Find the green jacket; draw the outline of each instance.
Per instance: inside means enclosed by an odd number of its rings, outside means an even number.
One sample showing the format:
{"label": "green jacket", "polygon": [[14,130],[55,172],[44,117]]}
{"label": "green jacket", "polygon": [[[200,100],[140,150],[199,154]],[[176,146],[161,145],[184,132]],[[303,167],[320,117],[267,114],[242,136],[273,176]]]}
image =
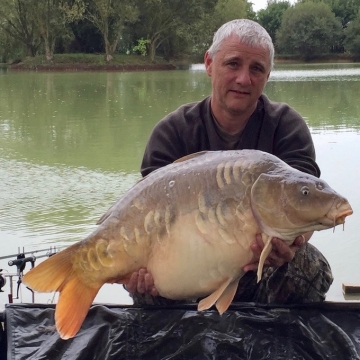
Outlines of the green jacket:
{"label": "green jacket", "polygon": [[309,129],[303,118],[287,104],[270,101],[267,96],[263,94],[258,101],[257,107],[241,133],[229,144],[229,140],[223,137],[212,115],[210,107],[210,96],[201,101],[183,105],[163,118],[154,128],[146,147],[141,167],[141,172],[143,176],[184,156],[197,152],[207,150],[254,149],[261,150],[275,155],[293,167],[301,171],[320,177],[320,170],[315,161],[315,149]]}

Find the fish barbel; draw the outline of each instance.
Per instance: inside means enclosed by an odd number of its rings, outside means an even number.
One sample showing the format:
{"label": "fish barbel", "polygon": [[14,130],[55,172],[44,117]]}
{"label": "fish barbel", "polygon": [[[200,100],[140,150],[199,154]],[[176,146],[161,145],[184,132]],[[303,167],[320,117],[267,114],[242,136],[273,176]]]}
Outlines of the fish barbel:
{"label": "fish barbel", "polygon": [[353,213],[347,200],[337,193],[323,180],[294,169],[273,155],[256,150],[198,152],[155,171],[137,183],[116,202],[99,221],[97,229],[86,238],[49,258],[25,274],[22,281],[33,290],[41,292],[60,292],[55,314],[56,326],[61,337],[65,340],[76,335],[97,293],[104,283],[127,283],[132,273],[146,267],[153,277],[155,286],[161,296],[171,299],[194,299],[205,297],[198,304],[199,312],[216,305],[220,314],[227,310],[234,296],[245,265],[255,260],[250,247],[257,233],[261,233],[265,244],[259,263],[258,276],[260,281],[264,261],[271,250],[271,238],[277,237],[291,244],[296,237],[309,231],[328,229],[345,222],[345,217]]}

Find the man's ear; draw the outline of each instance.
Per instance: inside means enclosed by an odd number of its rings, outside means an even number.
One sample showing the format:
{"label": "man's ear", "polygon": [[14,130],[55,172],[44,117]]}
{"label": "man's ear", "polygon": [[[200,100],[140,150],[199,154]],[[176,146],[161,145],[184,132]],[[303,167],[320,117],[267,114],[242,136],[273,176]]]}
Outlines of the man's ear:
{"label": "man's ear", "polygon": [[204,56],[204,62],[207,74],[209,75],[207,76],[211,76],[212,74],[212,63],[213,61],[210,56],[208,51],[207,51]]}

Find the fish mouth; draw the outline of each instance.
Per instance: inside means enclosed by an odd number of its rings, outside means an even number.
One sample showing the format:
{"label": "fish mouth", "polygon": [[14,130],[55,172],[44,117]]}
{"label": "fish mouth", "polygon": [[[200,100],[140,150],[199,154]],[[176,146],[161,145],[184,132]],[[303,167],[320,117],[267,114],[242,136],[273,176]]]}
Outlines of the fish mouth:
{"label": "fish mouth", "polygon": [[348,209],[340,214],[336,217],[334,218],[333,223],[334,221],[334,226],[345,223],[345,218],[348,216],[353,214],[353,210],[352,209]]}
{"label": "fish mouth", "polygon": [[353,211],[349,203],[347,201],[345,202],[339,203],[334,209],[328,212],[321,223],[323,225],[327,225],[327,226],[335,228],[335,226],[346,223],[345,222],[345,218],[353,214]]}

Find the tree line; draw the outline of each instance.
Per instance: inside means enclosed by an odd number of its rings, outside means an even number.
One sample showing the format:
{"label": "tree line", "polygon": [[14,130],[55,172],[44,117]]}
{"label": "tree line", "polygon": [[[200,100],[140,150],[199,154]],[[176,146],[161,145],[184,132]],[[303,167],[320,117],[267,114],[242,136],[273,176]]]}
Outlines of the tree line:
{"label": "tree line", "polygon": [[292,6],[288,1],[268,0],[267,7],[257,12],[253,11],[253,4],[248,0],[44,0],[0,0],[0,62],[18,61],[27,56],[45,55],[47,61],[52,61],[55,53],[88,53],[105,54],[106,61],[111,62],[115,54],[137,54],[149,57],[152,62],[158,56],[167,59],[185,59],[200,60],[211,43],[213,34],[220,25],[235,18],[246,18],[259,22],[269,33],[275,44],[276,54],[297,57],[307,60],[329,54],[346,54],[354,58],[360,57],[360,0],[299,0]]}

